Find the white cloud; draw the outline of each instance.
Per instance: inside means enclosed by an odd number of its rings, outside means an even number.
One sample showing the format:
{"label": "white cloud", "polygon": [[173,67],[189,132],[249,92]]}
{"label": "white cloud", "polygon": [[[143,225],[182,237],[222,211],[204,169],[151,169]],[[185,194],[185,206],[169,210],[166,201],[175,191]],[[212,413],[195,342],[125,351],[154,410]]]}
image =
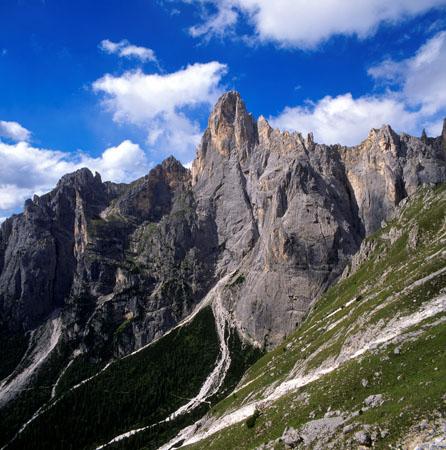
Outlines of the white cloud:
{"label": "white cloud", "polygon": [[446,39],[446,32],[440,32],[421,46],[414,56],[400,61],[387,60],[369,69],[369,74],[380,82],[389,83],[393,90],[387,90],[384,94],[355,98],[349,93],[335,97],[327,96],[317,102],[306,106],[288,107],[277,117],[271,119],[272,124],[280,128],[305,132],[313,131],[316,139],[320,142],[352,145],[360,142],[372,127],[378,127],[385,123],[392,125],[395,129],[416,134],[424,127],[430,135],[439,136],[442,125],[442,120],[446,112]]}
{"label": "white cloud", "polygon": [[150,165],[144,152],[139,145],[134,143],[129,140],[125,140],[117,146],[108,148],[97,158],[93,158],[84,154],[79,155],[78,167],[85,166],[100,173],[103,180],[119,182],[128,182],[133,181],[137,178],[144,175],[149,171]]}
{"label": "white cloud", "polygon": [[184,0],[188,3],[194,3],[201,6],[205,5],[217,12],[213,14],[205,13],[202,24],[194,26],[190,30],[192,35],[200,35],[206,33],[211,33],[219,35],[232,30],[236,23],[238,18],[245,17],[253,26],[255,34],[259,40],[276,42],[280,45],[308,49],[314,48],[334,35],[355,35],[362,39],[375,33],[379,25],[383,23],[394,23],[425,12],[432,8],[446,5],[446,0],[320,0],[316,1],[296,0]]}
{"label": "white cloud", "polygon": [[31,135],[30,131],[25,128],[16,122],[10,121],[0,121],[0,136],[15,141],[26,141],[30,139]]}
{"label": "white cloud", "polygon": [[93,84],[93,89],[97,92],[103,93],[105,97],[104,104],[113,114],[113,118],[116,122],[133,124],[146,130],[148,134],[147,140],[151,146],[161,150],[165,153],[176,153],[182,156],[191,156],[202,134],[198,122],[191,119],[194,110],[203,106],[208,110],[214,103],[222,91],[220,85],[221,78],[226,72],[227,66],[216,61],[204,64],[194,64],[176,72],[167,74],[146,74],[139,70],[125,73],[120,76],[105,75]]}
{"label": "white cloud", "polygon": [[140,60],[144,62],[157,62],[157,59],[155,53],[152,49],[140,46],[136,46],[131,44],[126,40],[122,40],[119,42],[113,42],[107,39],[100,42],[99,47],[101,50],[109,54],[116,54],[120,57],[135,58]]}
{"label": "white cloud", "polygon": [[390,96],[377,97],[366,96],[355,99],[349,93],[335,97],[328,96],[315,103],[305,107],[287,107],[277,118],[271,118],[271,124],[278,128],[297,131],[304,133],[313,132],[316,141],[331,144],[340,143],[346,145],[355,145],[362,141],[372,127],[377,128],[384,124],[389,123],[398,130],[409,131],[415,129],[419,114],[407,110],[398,98]]}
{"label": "white cloud", "polygon": [[103,180],[109,180],[117,182],[126,182],[131,181],[148,172],[150,165],[143,150],[136,144],[126,140],[117,146],[106,149],[100,156],[95,158],[80,152],[74,155],[69,153],[33,147],[24,141],[16,144],[9,144],[0,142],[0,163],[2,168],[0,178],[0,212],[19,208],[26,198],[30,198],[34,194],[40,195],[52,189],[62,175],[86,166],[94,171],[98,171],[101,175]]}
{"label": "white cloud", "polygon": [[215,36],[222,36],[237,23],[238,17],[238,13],[230,3],[222,2],[221,3],[216,13],[208,15],[201,24],[190,27],[189,30],[190,34],[194,37],[204,36],[208,38]]}
{"label": "white cloud", "polygon": [[446,107],[446,31],[442,31],[426,42],[417,52],[413,57],[400,61],[386,60],[376,66],[369,69],[369,74],[373,76],[375,79],[401,85],[401,91],[406,102],[413,107],[420,107],[423,115],[431,115],[436,113]]}

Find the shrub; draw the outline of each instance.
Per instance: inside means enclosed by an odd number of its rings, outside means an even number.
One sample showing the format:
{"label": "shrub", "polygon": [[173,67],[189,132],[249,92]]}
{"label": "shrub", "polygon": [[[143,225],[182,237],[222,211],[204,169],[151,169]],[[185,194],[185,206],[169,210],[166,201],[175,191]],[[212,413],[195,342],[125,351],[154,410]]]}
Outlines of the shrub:
{"label": "shrub", "polygon": [[255,426],[256,422],[256,421],[260,415],[260,411],[257,409],[256,408],[252,416],[249,417],[246,421],[246,425],[248,428],[252,428]]}

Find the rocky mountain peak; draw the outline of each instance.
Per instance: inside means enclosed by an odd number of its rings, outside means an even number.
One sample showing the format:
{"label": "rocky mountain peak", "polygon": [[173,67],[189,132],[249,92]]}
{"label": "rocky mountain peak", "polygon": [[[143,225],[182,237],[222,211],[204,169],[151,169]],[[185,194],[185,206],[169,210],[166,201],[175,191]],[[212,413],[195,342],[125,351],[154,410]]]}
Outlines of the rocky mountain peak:
{"label": "rocky mountain peak", "polygon": [[184,182],[190,180],[190,170],[185,168],[175,157],[171,155],[162,162],[159,167],[165,179],[170,183]]}
{"label": "rocky mountain peak", "polygon": [[215,119],[223,119],[227,121],[225,122],[232,123],[236,121],[237,115],[244,111],[246,112],[246,108],[244,103],[240,95],[237,91],[228,91],[221,96],[218,100],[211,114]]}
{"label": "rocky mountain peak", "polygon": [[65,175],[58,181],[57,187],[68,186],[79,187],[97,184],[101,184],[102,182],[100,174],[97,171],[94,176],[93,174],[88,168],[84,167],[73,172]]}
{"label": "rocky mountain peak", "polygon": [[171,156],[156,166],[145,176],[130,184],[123,194],[111,205],[101,213],[102,218],[113,217],[117,215],[130,218],[137,223],[147,220],[154,221],[158,221],[164,215],[170,211],[173,197],[176,191],[182,189],[189,184],[191,177],[190,171],[183,166],[175,157]]}
{"label": "rocky mountain peak", "polygon": [[389,153],[393,155],[393,157],[397,157],[399,148],[400,138],[398,134],[392,129],[390,125],[386,124],[377,129],[373,127],[366,138],[359,147],[364,150],[368,153],[373,153],[376,151],[383,154]]}
{"label": "rocky mountain peak", "polygon": [[260,115],[257,122],[258,135],[259,143],[264,144],[269,141],[273,129],[263,115]]}
{"label": "rocky mountain peak", "polygon": [[161,164],[163,168],[167,171],[175,171],[179,170],[184,169],[184,168],[180,162],[172,155],[170,155],[170,156],[163,160]]}
{"label": "rocky mountain peak", "polygon": [[229,91],[221,96],[216,105],[209,118],[208,125],[208,136],[203,139],[210,138],[210,144],[222,155],[227,157],[235,146],[242,151],[248,151],[258,141],[257,136],[256,123],[251,114],[247,112],[246,107],[239,93],[234,91]]}
{"label": "rocky mountain peak", "polygon": [[[374,273],[379,284],[389,273],[400,290],[400,279],[391,265],[380,271],[387,247],[396,243],[388,257],[393,262],[414,252],[423,240],[432,241],[431,224],[423,218],[424,225],[405,222],[381,235],[373,263],[356,272],[360,259],[374,252],[372,235],[389,219],[399,218],[403,200],[416,194],[419,186],[440,184],[446,180],[446,123],[441,137],[424,139],[396,133],[387,125],[371,130],[367,139],[358,146],[316,144],[311,133],[304,139],[301,133],[273,129],[262,115],[256,122],[237,92],[224,93],[214,108],[190,172],[171,155],[146,175],[129,184],[102,183],[100,176],[84,168],[63,177],[53,191],[28,201],[23,213],[6,220],[0,228],[0,348],[4,348],[1,334],[31,336],[29,350],[17,378],[37,368],[34,350],[61,342],[51,359],[63,372],[54,371],[53,390],[57,396],[66,376],[77,384],[77,369],[84,375],[84,363],[91,364],[91,373],[102,373],[113,359],[138,350],[138,367],[147,370],[140,357],[147,350],[157,351],[150,364],[157,367],[164,359],[155,345],[144,347],[171,330],[172,345],[181,347],[183,331],[209,309],[210,323],[203,327],[206,338],[191,338],[191,346],[208,341],[214,316],[222,356],[229,345],[250,344],[265,349],[280,345],[305,319],[312,308],[320,318],[306,330],[309,345],[293,338],[277,355],[305,353],[311,364],[332,345],[337,336],[344,343],[344,331],[327,334],[328,345],[306,351],[322,334],[338,324],[341,313],[350,321],[352,308],[358,308],[358,323],[363,323],[364,305],[383,303],[385,297],[361,297],[376,279],[367,280],[367,271]],[[360,273],[341,298],[336,290],[332,313],[327,315],[327,302],[320,308],[312,306],[339,277]],[[420,204],[429,206],[439,234],[443,223],[444,200],[436,205],[431,197],[422,197]],[[67,404],[62,397],[49,398],[51,388],[44,377],[50,407]],[[431,257],[441,258],[441,242],[436,239]],[[358,340],[355,327],[345,324],[352,333],[346,346]],[[45,428],[36,416],[37,429],[27,436],[31,439]],[[115,417],[127,414],[127,399]],[[415,279],[405,273],[403,278],[414,287]],[[389,314],[398,296],[390,295]],[[389,295],[380,284],[376,295]],[[31,414],[20,422],[34,424]],[[220,380],[227,395],[225,372]],[[216,359],[215,355],[209,358],[212,372]],[[190,316],[199,303],[204,308]],[[420,258],[425,276],[426,258]],[[85,425],[76,421],[76,432]],[[408,247],[401,235],[406,230]],[[436,261],[431,262],[434,271],[439,267]],[[179,362],[189,364],[189,355]],[[197,355],[211,356],[200,349]],[[49,409],[38,407],[44,416]],[[139,401],[145,412],[148,404]],[[231,328],[238,334],[226,334]],[[172,370],[169,360],[169,384]],[[10,392],[18,390],[10,383]],[[99,441],[93,435],[91,445]]]}
{"label": "rocky mountain peak", "polygon": [[150,181],[149,184],[152,184],[161,182],[167,184],[171,189],[175,189],[181,184],[189,182],[190,178],[190,171],[183,166],[175,157],[170,156],[160,164],[150,171],[148,177]]}

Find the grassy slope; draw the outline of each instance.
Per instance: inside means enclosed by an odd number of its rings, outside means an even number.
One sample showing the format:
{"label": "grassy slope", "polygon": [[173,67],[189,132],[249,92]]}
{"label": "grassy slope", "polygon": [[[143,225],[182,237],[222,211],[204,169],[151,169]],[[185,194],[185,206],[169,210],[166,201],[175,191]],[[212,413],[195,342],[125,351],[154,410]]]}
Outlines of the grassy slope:
{"label": "grassy slope", "polygon": [[[146,349],[127,358],[117,361],[107,370],[89,382],[75,390],[66,392],[56,404],[31,424],[9,448],[58,449],[70,449],[92,448],[96,445],[103,444],[116,435],[163,419],[185,402],[184,398],[189,398],[197,393],[202,383],[214,365],[218,355],[219,345],[211,309],[206,308],[188,325],[176,330]],[[42,430],[52,430],[43,433]]]}
{"label": "grassy slope", "polygon": [[[299,368],[302,373],[310,373],[324,362],[334,360],[352,337],[373,326],[381,327],[396,315],[407,315],[419,309],[422,304],[437,296],[446,286],[446,274],[442,274],[419,286],[403,291],[414,282],[446,266],[446,219],[446,185],[432,189],[424,189],[402,208],[401,215],[369,239],[374,250],[357,271],[331,288],[318,303],[303,325],[278,348],[266,355],[250,368],[243,381],[246,386],[213,407],[211,413],[217,417],[236,409],[245,402],[263,398],[266,389],[286,379],[293,368]],[[446,413],[444,398],[446,391],[446,322],[431,325],[435,320],[445,316],[446,312],[413,327],[410,331],[420,333],[401,345],[401,352],[395,356],[392,345],[367,353],[362,357],[348,362],[335,371],[283,397],[264,410],[251,429],[243,422],[232,426],[192,446],[193,448],[238,449],[250,449],[281,436],[286,426],[290,425],[296,428],[311,420],[323,417],[329,409],[349,413],[362,409],[364,399],[371,394],[383,394],[386,400],[381,407],[367,410],[350,421],[355,423],[354,430],[364,423],[387,430],[388,434],[375,443],[376,448],[384,448],[401,440],[413,425],[423,418],[430,418],[437,412]],[[353,431],[336,436],[338,448],[349,448]],[[410,236],[418,235],[416,248],[410,246]],[[363,387],[362,379],[369,381],[367,387]],[[393,242],[389,241],[391,235],[397,236]],[[346,307],[346,303],[355,299],[350,306]]]}
{"label": "grassy slope", "polygon": [[[114,363],[106,370],[89,382],[72,391],[68,388],[102,368],[79,356],[65,373],[59,383],[53,406],[28,426],[23,433],[6,448],[11,449],[89,449],[105,443],[114,437],[130,430],[153,424],[165,418],[195,395],[214,366],[219,353],[219,343],[211,307],[206,307],[188,324],[175,330],[144,350]],[[179,429],[192,423],[208,411],[210,405],[204,404],[191,414],[180,417],[176,421],[160,425],[109,447],[111,449],[122,448],[154,448],[173,437]],[[221,399],[223,394],[230,392],[239,381],[246,369],[259,358],[260,352],[242,343],[236,333],[231,333],[230,341],[232,363],[220,393],[210,400],[214,403]],[[51,383],[45,383],[50,389]],[[50,394],[46,388],[45,395]]]}

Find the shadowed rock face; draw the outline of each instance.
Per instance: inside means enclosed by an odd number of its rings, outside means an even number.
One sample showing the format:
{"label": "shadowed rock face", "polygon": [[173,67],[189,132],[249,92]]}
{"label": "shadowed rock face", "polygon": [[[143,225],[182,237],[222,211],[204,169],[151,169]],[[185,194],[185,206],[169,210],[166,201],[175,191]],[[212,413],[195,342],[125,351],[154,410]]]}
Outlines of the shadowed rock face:
{"label": "shadowed rock face", "polygon": [[[94,176],[87,168],[63,177],[53,191],[39,198],[27,201],[24,212],[5,221],[1,226],[0,243],[0,316],[1,326],[13,332],[30,330],[41,323],[57,308],[63,308],[65,332],[70,340],[82,337],[81,347],[106,347],[114,338],[112,351],[117,354],[124,354],[151,341],[191,312],[194,306],[213,282],[213,231],[196,216],[194,198],[191,188],[189,171],[173,158],[169,158],[144,177],[129,185],[103,183],[99,175]],[[118,340],[114,334],[115,330],[127,320],[129,324]]]}
{"label": "shadowed rock face", "polygon": [[[223,295],[223,301],[241,331],[261,345],[275,345],[300,323],[315,300],[337,279],[365,236],[378,229],[382,221],[390,217],[400,201],[423,184],[446,181],[446,128],[441,137],[420,139],[405,135],[397,135],[388,125],[370,132],[366,140],[356,147],[328,146],[315,143],[312,137],[272,129],[263,116],[256,120],[248,112],[238,93],[229,91],[220,98],[211,116],[190,172],[171,156],[146,176],[128,185],[105,182],[85,168],[64,177],[53,191],[26,203],[24,212],[5,221],[0,232],[0,323],[11,330],[29,330],[41,323],[54,309],[63,308],[64,332],[69,339],[81,339],[84,350],[111,345],[113,354],[123,355],[158,337],[187,315],[218,279],[235,271]],[[125,326],[117,339],[115,329],[125,322]]]}
{"label": "shadowed rock face", "polygon": [[14,216],[3,223],[1,228],[0,251],[0,305],[2,309],[2,318],[10,327],[28,329],[34,326],[56,308],[63,305],[70,294],[77,263],[77,254],[85,243],[86,223],[101,211],[107,203],[110,194],[98,175],[94,176],[88,169],[83,169],[71,174],[65,175],[52,192],[41,197],[35,196],[33,201],[29,200],[25,203],[24,213]]}

